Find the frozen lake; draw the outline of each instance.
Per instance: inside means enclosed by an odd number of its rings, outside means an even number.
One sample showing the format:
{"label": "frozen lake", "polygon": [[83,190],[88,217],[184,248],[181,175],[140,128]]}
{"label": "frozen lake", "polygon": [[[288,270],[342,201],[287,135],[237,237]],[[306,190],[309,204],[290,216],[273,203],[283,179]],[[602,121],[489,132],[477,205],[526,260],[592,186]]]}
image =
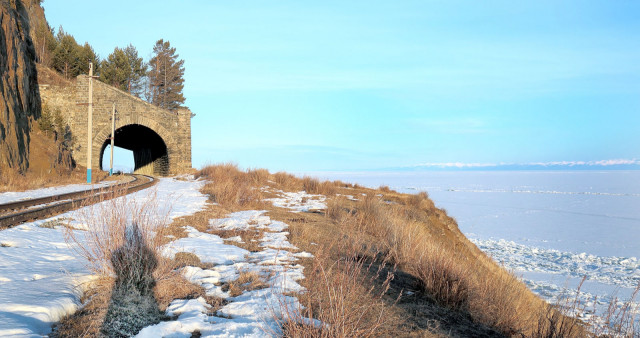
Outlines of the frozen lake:
{"label": "frozen lake", "polygon": [[427,191],[438,207],[446,209],[449,215],[455,217],[462,232],[484,251],[522,277],[532,290],[550,300],[559,295],[565,287],[575,288],[584,275],[588,276],[582,291],[605,298],[617,291],[617,296],[628,297],[640,279],[640,171],[421,171],[417,172],[334,172],[312,173],[316,177],[333,180],[338,179],[371,187],[386,185],[400,192],[412,193]]}

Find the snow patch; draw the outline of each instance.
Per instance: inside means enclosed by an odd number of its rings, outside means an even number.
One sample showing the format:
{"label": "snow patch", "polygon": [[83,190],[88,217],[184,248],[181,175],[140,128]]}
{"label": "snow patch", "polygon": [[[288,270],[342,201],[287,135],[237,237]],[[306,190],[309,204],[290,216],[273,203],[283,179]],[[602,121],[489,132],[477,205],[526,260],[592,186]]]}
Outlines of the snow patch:
{"label": "snow patch", "polygon": [[[208,295],[225,299],[229,302],[214,313],[204,299],[188,300],[175,300],[167,310],[167,315],[179,315],[176,320],[161,323],[144,328],[137,337],[157,337],[161,336],[182,337],[190,337],[192,332],[199,331],[203,337],[218,337],[237,336],[268,337],[281,332],[274,318],[282,318],[282,309],[286,308],[290,311],[296,311],[303,308],[297,298],[287,294],[304,292],[304,288],[297,282],[304,278],[303,266],[295,263],[300,258],[314,257],[308,252],[293,253],[298,249],[287,241],[288,232],[282,231],[289,226],[282,222],[274,221],[264,215],[265,211],[244,211],[230,214],[227,218],[210,220],[211,228],[227,230],[265,230],[260,244],[264,249],[258,252],[251,252],[238,248],[244,252],[244,260],[219,259],[212,268],[186,267],[181,272],[190,282],[202,286]],[[175,254],[174,248],[179,247],[181,251],[193,252],[203,261],[211,261],[231,250],[232,245],[224,244],[220,237],[199,232],[192,228],[187,228],[190,237],[173,242],[167,246],[166,254]],[[244,272],[257,274],[267,286],[262,289],[246,291],[235,297],[224,291],[221,285],[237,280]],[[321,325],[319,321],[311,319],[303,319],[306,324]]]}
{"label": "snow patch", "polygon": [[283,192],[285,191],[274,189],[270,191],[268,187],[264,187],[262,191],[267,191],[275,194],[281,197],[265,199],[266,201],[270,201],[274,206],[289,209],[295,212],[308,212],[314,210],[319,210],[327,208],[325,201],[326,201],[326,197],[322,195],[309,194],[304,191],[294,192]]}

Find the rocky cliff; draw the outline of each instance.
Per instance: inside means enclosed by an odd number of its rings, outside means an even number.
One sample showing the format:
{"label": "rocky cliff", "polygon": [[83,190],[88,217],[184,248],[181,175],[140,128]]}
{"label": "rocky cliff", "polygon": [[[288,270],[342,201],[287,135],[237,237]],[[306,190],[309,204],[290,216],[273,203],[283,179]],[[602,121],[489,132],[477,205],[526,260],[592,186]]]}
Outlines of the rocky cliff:
{"label": "rocky cliff", "polygon": [[40,116],[40,102],[35,61],[35,52],[30,35],[29,16],[21,0],[0,0],[0,171],[4,168],[14,168],[20,171],[26,170],[29,165],[29,148],[31,123]]}

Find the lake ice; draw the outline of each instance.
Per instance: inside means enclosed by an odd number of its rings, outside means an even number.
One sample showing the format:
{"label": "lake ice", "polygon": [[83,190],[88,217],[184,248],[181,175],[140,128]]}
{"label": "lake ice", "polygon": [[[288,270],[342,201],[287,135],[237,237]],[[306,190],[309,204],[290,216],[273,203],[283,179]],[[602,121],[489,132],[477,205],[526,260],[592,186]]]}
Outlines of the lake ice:
{"label": "lake ice", "polygon": [[412,172],[371,172],[361,173],[347,172],[313,173],[316,177],[354,182],[371,187],[386,185],[400,192],[412,193],[427,191],[438,207],[445,208],[458,222],[460,230],[480,248],[522,278],[532,290],[548,300],[554,300],[565,288],[574,289],[583,277],[588,276],[581,290],[603,300],[615,293],[623,299],[630,295],[634,287],[640,282],[640,171],[416,171]]}

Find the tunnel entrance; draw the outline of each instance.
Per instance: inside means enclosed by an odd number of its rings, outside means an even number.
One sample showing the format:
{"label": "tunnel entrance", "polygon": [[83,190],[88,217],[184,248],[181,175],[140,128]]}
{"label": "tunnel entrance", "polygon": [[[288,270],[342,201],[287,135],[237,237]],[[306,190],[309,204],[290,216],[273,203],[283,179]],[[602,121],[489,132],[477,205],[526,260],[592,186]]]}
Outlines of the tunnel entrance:
{"label": "tunnel entrance", "polygon": [[[165,176],[169,174],[169,164],[167,146],[161,137],[153,130],[145,126],[137,124],[131,124],[116,129],[114,146],[129,150],[133,152],[134,162],[134,172],[137,173],[150,175]],[[103,163],[104,153],[110,143],[110,139],[106,139],[103,143],[100,153],[100,168],[104,168],[104,165],[109,166],[107,155],[106,159],[107,163]]]}

